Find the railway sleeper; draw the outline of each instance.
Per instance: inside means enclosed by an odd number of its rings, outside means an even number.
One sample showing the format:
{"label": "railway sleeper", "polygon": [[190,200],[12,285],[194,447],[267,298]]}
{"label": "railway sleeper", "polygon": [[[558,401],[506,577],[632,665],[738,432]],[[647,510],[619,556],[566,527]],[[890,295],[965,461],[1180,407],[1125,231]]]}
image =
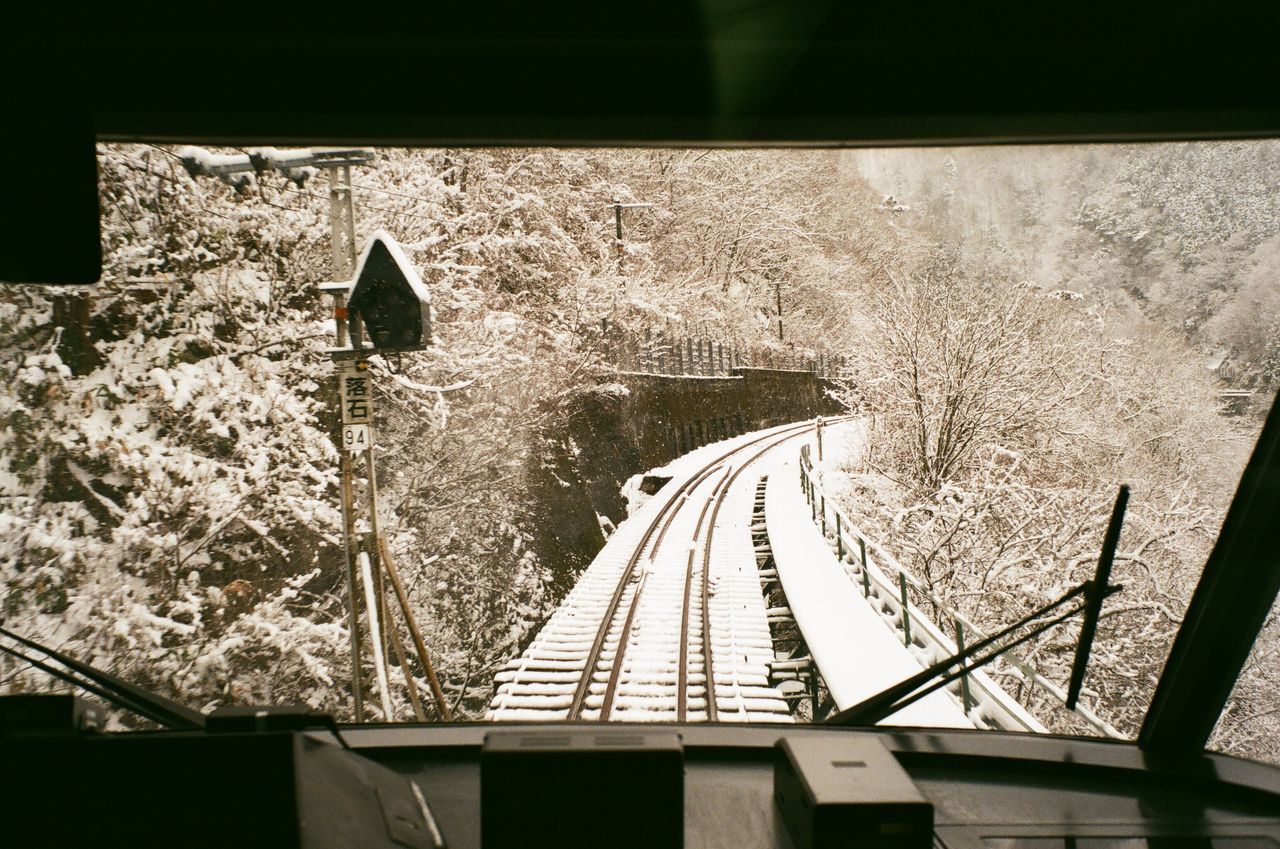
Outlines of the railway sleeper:
{"label": "railway sleeper", "polygon": [[503,721],[559,721],[568,719],[568,709],[553,710],[545,709],[503,708],[492,708],[490,718],[494,720]]}
{"label": "railway sleeper", "polygon": [[564,695],[536,695],[514,694],[501,694],[490,703],[496,709],[507,708],[569,709],[572,705],[573,697],[571,693]]}
{"label": "railway sleeper", "polygon": [[572,695],[576,689],[576,684],[572,682],[566,683],[545,683],[522,682],[502,684],[497,690],[497,695],[542,696]]}
{"label": "railway sleeper", "polygon": [[509,682],[532,683],[545,683],[578,682],[582,677],[580,671],[508,670],[502,670],[495,675],[495,681],[501,685]]}
{"label": "railway sleeper", "polygon": [[574,660],[554,660],[538,659],[521,657],[515,661],[509,661],[504,671],[562,670],[576,670],[580,671],[586,667],[586,661],[585,657]]}

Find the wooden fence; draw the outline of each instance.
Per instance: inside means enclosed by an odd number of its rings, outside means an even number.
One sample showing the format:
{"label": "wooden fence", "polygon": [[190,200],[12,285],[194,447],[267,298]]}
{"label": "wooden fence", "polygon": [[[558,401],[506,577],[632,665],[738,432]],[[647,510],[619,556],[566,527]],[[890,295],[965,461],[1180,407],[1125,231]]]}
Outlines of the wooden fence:
{"label": "wooden fence", "polygon": [[619,371],[625,372],[689,376],[721,377],[732,376],[734,368],[764,368],[807,372],[823,378],[836,379],[846,374],[847,358],[822,352],[815,354],[806,352],[729,344],[709,338],[648,330],[641,334],[619,330],[604,323],[601,330],[607,360]]}

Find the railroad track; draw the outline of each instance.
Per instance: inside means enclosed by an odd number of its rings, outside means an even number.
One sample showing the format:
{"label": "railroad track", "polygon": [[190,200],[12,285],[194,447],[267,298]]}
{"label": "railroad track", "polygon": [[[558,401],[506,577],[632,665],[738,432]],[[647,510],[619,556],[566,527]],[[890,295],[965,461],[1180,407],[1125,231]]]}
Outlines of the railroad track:
{"label": "railroad track", "polygon": [[[590,720],[629,719],[660,720],[721,719],[722,705],[735,719],[787,719],[787,704],[758,669],[760,658],[773,658],[766,625],[762,633],[737,633],[730,622],[735,611],[753,604],[763,607],[749,536],[744,536],[745,553],[736,551],[729,540],[715,548],[716,521],[736,479],[758,458],[779,445],[812,431],[811,422],[777,428],[718,452],[681,483],[635,533],[634,541],[614,580],[581,581],[522,657],[512,660],[497,676],[498,691],[489,711],[493,718]],[[748,560],[752,569],[743,575],[713,574],[713,546],[718,555]],[[718,676],[716,654],[725,658],[728,668]]]}

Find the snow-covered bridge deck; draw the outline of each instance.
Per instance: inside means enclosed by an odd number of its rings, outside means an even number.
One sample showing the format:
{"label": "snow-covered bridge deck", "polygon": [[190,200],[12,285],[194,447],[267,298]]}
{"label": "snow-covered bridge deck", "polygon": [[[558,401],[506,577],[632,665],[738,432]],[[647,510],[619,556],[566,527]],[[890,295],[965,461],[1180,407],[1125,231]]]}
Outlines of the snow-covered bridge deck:
{"label": "snow-covered bridge deck", "polygon": [[[791,721],[794,702],[773,686],[776,664],[782,669],[799,670],[809,659],[777,656],[769,618],[790,613],[836,707],[844,709],[922,670],[924,655],[943,657],[955,650],[943,644],[905,647],[901,636],[861,591],[814,522],[800,480],[800,446],[812,442],[812,421],[751,433],[700,448],[651,473],[671,479],[622,523],[527,649],[498,672],[489,717],[496,720]],[[888,724],[971,728],[981,712],[967,714],[953,695],[942,689],[884,720]],[[771,612],[766,605],[762,575],[773,581],[774,573],[757,567],[757,491],[765,474],[764,529],[787,606]],[[714,698],[708,698],[707,678],[714,680]],[[833,423],[827,433],[853,430]]]}

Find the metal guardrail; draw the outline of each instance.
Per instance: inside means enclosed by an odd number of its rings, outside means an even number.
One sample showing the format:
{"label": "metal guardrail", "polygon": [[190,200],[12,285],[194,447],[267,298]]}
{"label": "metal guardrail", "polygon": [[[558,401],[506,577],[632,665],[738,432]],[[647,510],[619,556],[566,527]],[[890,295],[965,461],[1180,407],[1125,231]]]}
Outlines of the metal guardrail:
{"label": "metal guardrail", "polygon": [[[933,620],[911,603],[907,595],[907,587],[911,587],[952,620],[959,639],[974,642],[984,639],[985,634],[896,561],[883,547],[867,537],[838,507],[829,504],[813,473],[809,445],[801,447],[800,483],[812,512],[813,519],[828,540],[852,580],[863,588],[864,595],[883,615],[897,619],[909,649],[914,644],[918,652],[931,653],[933,660],[939,660],[956,653],[957,643],[946,636]],[[1046,728],[1017,701],[980,670],[960,679],[961,695],[967,713],[976,705],[984,716],[1006,729],[1046,732]],[[1011,652],[1005,652],[999,656],[1030,684],[1042,688],[1065,708],[1066,691],[1040,674],[1030,663]],[[1088,708],[1078,705],[1072,712],[1101,734],[1119,739],[1125,736]],[[897,581],[889,579],[886,569],[896,574]]]}

